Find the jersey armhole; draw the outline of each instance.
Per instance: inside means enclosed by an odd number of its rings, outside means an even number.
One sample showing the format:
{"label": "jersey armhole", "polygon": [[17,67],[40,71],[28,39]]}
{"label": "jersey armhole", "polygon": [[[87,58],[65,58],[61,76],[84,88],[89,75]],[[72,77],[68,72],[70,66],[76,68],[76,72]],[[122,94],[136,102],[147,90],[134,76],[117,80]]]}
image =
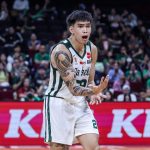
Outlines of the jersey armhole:
{"label": "jersey armhole", "polygon": [[[65,43],[62,41],[58,43],[64,45],[69,52],[71,57],[71,62],[72,64],[73,60],[72,54],[69,49],[69,45],[68,47],[67,43]],[[68,41],[68,40],[67,39],[67,41]]]}
{"label": "jersey armhole", "polygon": [[92,53],[91,46],[91,41],[89,41],[88,44],[90,48],[90,52]]}
{"label": "jersey armhole", "polygon": [[[69,52],[71,57],[71,64],[73,62],[73,58],[71,53],[69,49],[65,43],[62,42],[64,41],[60,41],[60,42],[52,47],[50,51],[50,57],[51,55],[51,54],[55,47],[60,44],[64,45]],[[58,70],[56,69],[58,68],[55,68],[52,64],[50,60],[50,64],[53,68],[54,69]]]}
{"label": "jersey armhole", "polygon": [[[91,56],[93,55],[92,52],[92,50],[91,41],[88,41],[88,44],[90,48]],[[91,61],[92,59],[94,57],[91,57]]]}

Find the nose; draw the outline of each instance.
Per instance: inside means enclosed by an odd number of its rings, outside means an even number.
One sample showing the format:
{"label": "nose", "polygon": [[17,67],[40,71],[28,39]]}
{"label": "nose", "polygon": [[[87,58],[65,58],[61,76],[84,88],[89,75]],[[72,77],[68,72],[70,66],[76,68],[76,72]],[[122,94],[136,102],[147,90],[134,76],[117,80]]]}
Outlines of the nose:
{"label": "nose", "polygon": [[83,33],[87,33],[87,28],[85,26],[83,29]]}

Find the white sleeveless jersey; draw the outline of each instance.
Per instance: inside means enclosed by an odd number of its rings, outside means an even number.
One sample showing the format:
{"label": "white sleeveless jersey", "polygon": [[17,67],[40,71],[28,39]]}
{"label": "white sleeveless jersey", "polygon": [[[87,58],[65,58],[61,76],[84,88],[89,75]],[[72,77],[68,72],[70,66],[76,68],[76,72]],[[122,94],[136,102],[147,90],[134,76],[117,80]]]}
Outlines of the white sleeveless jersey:
{"label": "white sleeveless jersey", "polygon": [[[62,41],[58,44],[62,44],[65,45],[68,50],[69,50],[72,56],[72,64],[76,71],[76,81],[77,85],[84,86],[82,87],[87,87],[89,78],[90,71],[91,65],[91,42],[89,41],[84,47],[84,52],[82,56],[78,54],[78,53],[72,46],[69,40],[67,39]],[[85,97],[83,96],[73,96],[73,95],[68,88],[65,83],[62,79],[60,75],[58,70],[51,65],[50,66],[50,79],[48,88],[45,93],[45,95],[48,95],[52,97],[57,97],[66,100],[71,103],[79,103],[84,101]]]}

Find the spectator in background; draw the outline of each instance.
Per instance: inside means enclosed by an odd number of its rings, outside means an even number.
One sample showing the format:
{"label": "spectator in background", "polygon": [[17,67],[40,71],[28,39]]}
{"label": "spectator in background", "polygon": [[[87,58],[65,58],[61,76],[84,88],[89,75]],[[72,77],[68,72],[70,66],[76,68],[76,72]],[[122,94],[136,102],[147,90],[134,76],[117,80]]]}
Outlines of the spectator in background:
{"label": "spectator in background", "polygon": [[9,87],[10,87],[9,80],[9,75],[7,71],[6,72],[6,67],[5,66],[1,61],[0,64],[0,88]]}
{"label": "spectator in background", "polygon": [[27,68],[24,64],[23,66],[22,61],[21,63],[20,59],[14,59],[14,62],[12,67],[11,76],[13,88],[15,90],[19,88],[22,83],[23,79],[28,76],[29,72],[28,66]]}
{"label": "spectator in background", "polygon": [[144,58],[139,65],[141,70],[144,71],[146,69],[147,70],[150,58],[147,53],[146,55],[145,53]]}
{"label": "spectator in background", "polygon": [[16,18],[17,16],[19,20],[22,20],[24,16],[29,9],[30,8],[29,5],[29,1],[27,0],[14,0],[13,7],[13,11],[15,12],[13,12],[16,16]]}
{"label": "spectator in background", "polygon": [[115,8],[112,8],[110,14],[108,16],[108,21],[110,22],[114,22],[116,19],[117,21],[118,15]]}
{"label": "spectator in background", "polygon": [[7,57],[5,53],[1,53],[0,56],[0,62],[4,64],[2,65],[5,65],[6,67],[7,63]]}
{"label": "spectator in background", "polygon": [[143,70],[142,71],[144,79],[145,79],[146,87],[147,88],[149,89],[150,87],[150,59],[147,65],[147,66],[148,67]]}
{"label": "spectator in background", "polygon": [[134,82],[138,83],[136,82],[141,82],[141,73],[137,68],[134,62],[132,62],[128,71],[126,71],[126,76],[130,83]]}
{"label": "spectator in background", "polygon": [[20,75],[18,76],[14,75],[12,78],[12,80],[13,90],[17,90],[19,87],[20,89],[20,87],[23,83],[24,79],[28,77],[29,79],[29,74],[27,70],[23,69],[21,70],[20,71]]}
{"label": "spectator in background", "polygon": [[33,21],[43,21],[45,19],[47,4],[50,2],[46,1],[45,2],[44,6],[39,5],[41,4],[36,3],[33,10],[31,12],[30,16]]}
{"label": "spectator in background", "polygon": [[130,86],[129,85],[125,85],[122,87],[123,93],[124,94],[119,94],[117,97],[117,102],[137,102],[137,98],[135,94],[133,93],[131,93],[130,88]]}
{"label": "spectator in background", "polygon": [[101,32],[102,28],[98,28],[96,33],[97,33],[99,34],[95,36],[97,36],[95,40],[97,40],[95,42],[99,49],[98,54],[98,60],[102,60],[100,61],[104,60],[107,55],[110,51],[110,43],[106,34],[101,33],[102,31]]}
{"label": "spectator in background", "polygon": [[104,70],[104,66],[103,62],[96,62],[95,67],[95,75],[94,80],[96,85],[98,85],[100,83],[100,79],[104,74],[105,76]]}
{"label": "spectator in background", "polygon": [[24,60],[26,56],[25,57],[25,53],[22,52],[22,49],[20,45],[16,45],[14,48],[14,50],[13,55],[12,55],[14,59],[18,59],[21,55],[22,56]]}
{"label": "spectator in background", "polygon": [[62,35],[62,39],[65,39],[69,37],[69,32],[65,30],[66,31],[63,31]]}
{"label": "spectator in background", "polygon": [[116,81],[121,79],[119,78],[122,78],[124,75],[124,73],[121,69],[118,62],[116,62],[113,64],[113,68],[111,68],[108,72],[108,76],[109,74],[111,84],[112,84]]}
{"label": "spectator in background", "polygon": [[146,52],[150,58],[150,36],[146,41],[146,47],[145,48]]}
{"label": "spectator in background", "polygon": [[0,54],[0,62],[2,62],[5,67],[5,68],[8,72],[9,73],[10,73],[12,69],[12,65],[13,61],[12,57],[9,57],[8,55],[8,58],[4,52]]}
{"label": "spectator in background", "polygon": [[148,88],[145,89],[147,90],[140,92],[140,97],[141,101],[150,102],[150,87]]}
{"label": "spectator in background", "polygon": [[35,74],[34,79],[36,88],[38,88],[42,85],[45,80],[47,80],[48,77],[49,79],[49,72],[46,72],[49,70],[46,70],[44,66],[39,66]]}
{"label": "spectator in background", "polygon": [[0,14],[0,21],[6,21],[8,19],[9,15],[7,6],[7,2],[6,1],[2,1],[1,3]]}
{"label": "spectator in background", "polygon": [[56,43],[52,40],[48,41],[48,42],[45,47],[46,47],[46,52],[49,53],[50,53],[50,52],[52,48],[55,44]]}
{"label": "spectator in background", "polygon": [[33,95],[34,97],[35,91],[32,87],[32,84],[29,78],[25,78],[23,81],[23,83],[17,91],[18,99],[21,101],[28,101],[29,98],[30,100]]}
{"label": "spectator in background", "polygon": [[132,56],[135,62],[139,63],[143,61],[144,57],[144,52],[143,48],[139,47],[136,49],[136,53],[135,51]]}
{"label": "spectator in background", "polygon": [[114,101],[114,97],[112,92],[109,90],[107,90],[104,92],[107,97],[102,101],[104,102],[113,102]]}
{"label": "spectator in background", "polygon": [[132,28],[136,27],[137,25],[137,16],[133,13],[129,13],[131,14],[128,14],[124,20],[124,24],[131,27]]}
{"label": "spectator in background", "polygon": [[39,98],[43,99],[44,94],[47,88],[48,88],[49,78],[46,78],[37,89],[37,94]]}
{"label": "spectator in background", "polygon": [[129,81],[127,80],[125,76],[123,76],[118,80],[116,80],[113,84],[113,89],[114,93],[117,92],[122,92],[122,89],[123,85],[130,85]]}
{"label": "spectator in background", "polygon": [[124,66],[126,62],[128,57],[129,57],[127,52],[127,48],[125,46],[121,46],[120,49],[120,53],[118,53],[116,54],[116,58],[115,58],[119,63],[121,66],[122,68]]}
{"label": "spectator in background", "polygon": [[7,29],[5,34],[1,36],[2,41],[3,40],[5,52],[8,56],[9,55],[13,54],[13,50],[16,45],[18,44],[22,44],[23,40],[23,38],[20,32],[16,32],[14,27],[10,26],[12,27],[8,27],[8,29]]}
{"label": "spectator in background", "polygon": [[116,31],[112,31],[111,33],[111,37],[109,37],[110,47],[110,48],[113,52],[115,55],[118,51],[119,53],[120,46],[121,48],[122,41],[119,35]]}
{"label": "spectator in background", "polygon": [[141,72],[135,64],[133,61],[130,66],[129,71],[128,69],[125,73],[127,79],[129,80],[132,91],[137,92],[141,92],[139,91],[143,90],[144,86],[140,86],[142,85],[142,76]]}
{"label": "spectator in background", "polygon": [[44,66],[48,66],[49,64],[50,56],[49,58],[49,53],[46,52],[46,48],[45,45],[40,45],[39,52],[35,54],[34,59],[35,66],[38,67],[42,65]]}
{"label": "spectator in background", "polygon": [[27,45],[29,52],[30,57],[33,58],[35,54],[39,49],[41,44],[41,41],[37,39],[37,35],[34,33],[33,32],[30,36],[30,37],[28,41]]}

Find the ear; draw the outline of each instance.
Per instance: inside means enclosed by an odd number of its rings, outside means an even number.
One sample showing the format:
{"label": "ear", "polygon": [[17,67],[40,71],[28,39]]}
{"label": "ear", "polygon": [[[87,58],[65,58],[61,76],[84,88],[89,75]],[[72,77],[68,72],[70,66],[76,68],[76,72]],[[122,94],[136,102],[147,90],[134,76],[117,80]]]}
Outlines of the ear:
{"label": "ear", "polygon": [[73,26],[70,26],[69,29],[70,33],[73,34],[74,33]]}

